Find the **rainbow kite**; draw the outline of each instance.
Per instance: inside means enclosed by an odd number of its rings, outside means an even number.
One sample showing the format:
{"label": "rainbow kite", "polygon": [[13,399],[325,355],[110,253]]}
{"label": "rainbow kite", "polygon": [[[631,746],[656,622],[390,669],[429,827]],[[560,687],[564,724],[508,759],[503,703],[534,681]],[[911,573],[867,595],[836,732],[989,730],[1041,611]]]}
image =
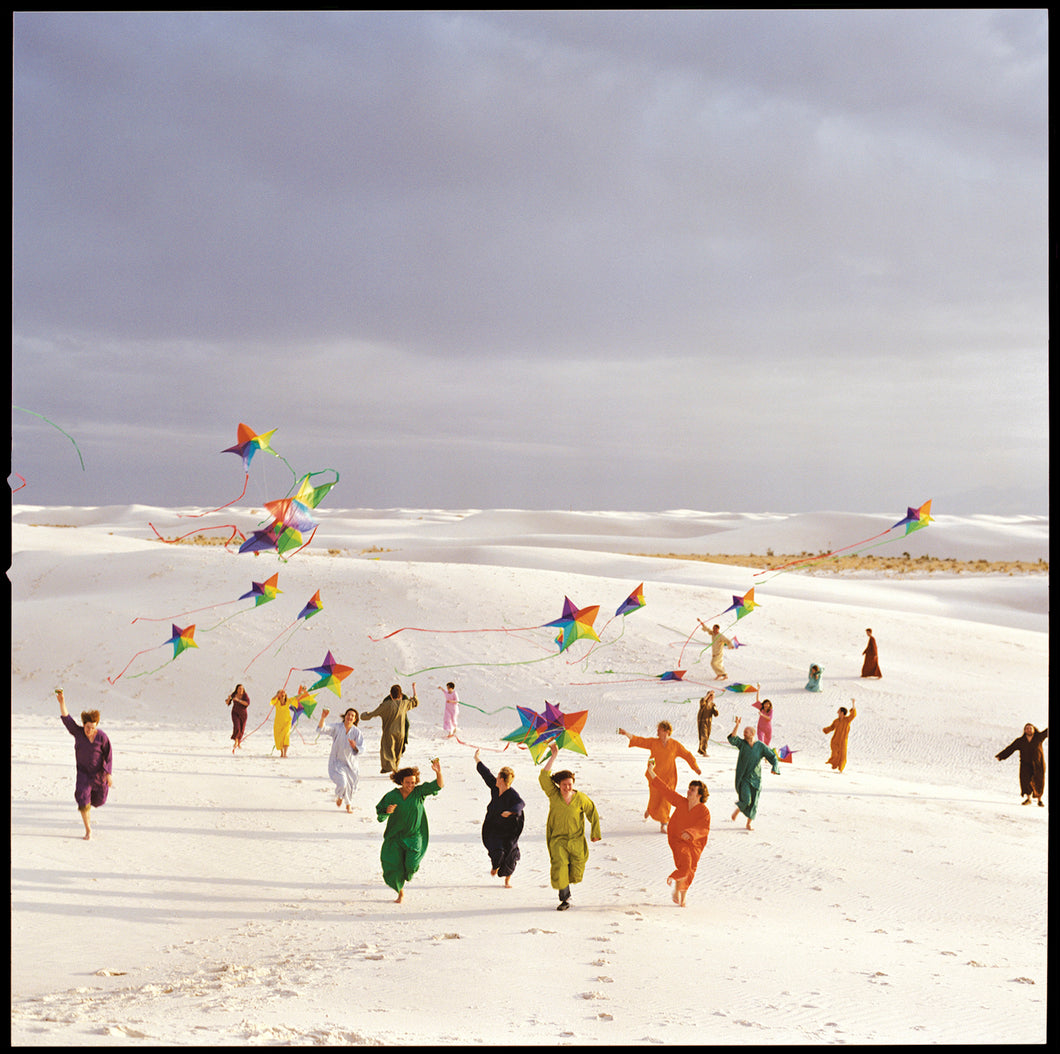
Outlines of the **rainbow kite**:
{"label": "rainbow kite", "polygon": [[[161,647],[167,644],[173,644],[173,653],[172,658],[155,669],[131,676],[138,677],[156,672],[173,661],[184,651],[193,647],[197,649],[198,645],[194,639],[195,625],[182,628],[173,623],[171,637],[156,647]],[[149,648],[136,653],[117,676],[107,678],[108,682],[113,685],[122,676],[137,657],[156,648]]]}
{"label": "rainbow kite", "polygon": [[353,667],[342,665],[335,660],[329,649],[321,666],[310,668],[302,668],[308,672],[316,672],[319,676],[319,680],[308,688],[310,692],[323,688],[328,688],[337,695],[341,697],[341,682],[353,671]]}

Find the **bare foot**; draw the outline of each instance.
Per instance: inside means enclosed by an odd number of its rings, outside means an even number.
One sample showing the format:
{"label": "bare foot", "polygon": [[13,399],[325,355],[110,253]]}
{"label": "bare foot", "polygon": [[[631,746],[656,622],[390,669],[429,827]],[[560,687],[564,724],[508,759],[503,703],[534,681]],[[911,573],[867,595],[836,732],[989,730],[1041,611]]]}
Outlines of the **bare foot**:
{"label": "bare foot", "polygon": [[492,868],[490,872],[491,876],[496,876],[498,871],[498,869],[496,868]]}
{"label": "bare foot", "polygon": [[667,825],[665,822],[661,822],[663,823],[660,823],[660,832],[665,833],[667,830]]}
{"label": "bare foot", "polygon": [[335,803],[337,807],[341,807],[342,803],[342,798],[338,796]]}
{"label": "bare foot", "polygon": [[504,888],[512,888],[510,880],[510,876],[505,876]]}
{"label": "bare foot", "polygon": [[346,809],[347,813],[352,813],[352,808],[350,804],[346,804]]}
{"label": "bare foot", "polygon": [[731,817],[731,818],[734,822],[737,818],[739,814],[739,808],[737,808],[733,813]]}
{"label": "bare foot", "polygon": [[672,894],[672,899],[675,904],[680,904],[680,895],[679,890],[675,889]]}
{"label": "bare foot", "polygon": [[750,819],[749,818],[746,824],[746,829],[749,831],[753,830],[752,824]]}
{"label": "bare foot", "polygon": [[398,894],[394,902],[398,904],[402,903],[404,895],[403,890],[398,893]]}

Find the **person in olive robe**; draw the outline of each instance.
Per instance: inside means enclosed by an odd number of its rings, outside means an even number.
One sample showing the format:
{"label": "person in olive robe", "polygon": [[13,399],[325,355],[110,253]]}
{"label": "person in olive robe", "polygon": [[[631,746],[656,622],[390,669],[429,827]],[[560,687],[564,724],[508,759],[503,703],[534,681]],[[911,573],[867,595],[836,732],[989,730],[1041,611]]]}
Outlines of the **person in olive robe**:
{"label": "person in olive robe", "polygon": [[380,741],[380,760],[382,773],[392,773],[398,769],[407,744],[407,712],[419,705],[414,682],[411,698],[404,695],[400,685],[396,684],[392,686],[389,693],[373,711],[359,714],[361,722],[377,717],[383,722]]}

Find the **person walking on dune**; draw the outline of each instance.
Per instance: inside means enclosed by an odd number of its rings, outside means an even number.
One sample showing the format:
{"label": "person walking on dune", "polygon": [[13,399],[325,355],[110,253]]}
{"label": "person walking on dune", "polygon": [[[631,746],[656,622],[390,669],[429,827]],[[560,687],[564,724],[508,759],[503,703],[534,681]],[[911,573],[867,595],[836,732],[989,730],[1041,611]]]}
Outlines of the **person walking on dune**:
{"label": "person walking on dune", "polygon": [[539,772],[539,784],[549,800],[549,811],[546,823],[546,840],[550,861],[550,884],[559,894],[558,911],[568,910],[571,905],[570,885],[581,882],[588,857],[588,847],[584,831],[585,822],[589,822],[591,839],[594,843],[602,838],[599,816],[595,804],[587,795],[574,789],[575,777],[573,772],[565,770],[552,774],[551,768],[559,749],[554,740],[550,742],[550,756]]}
{"label": "person walking on dune", "polygon": [[419,703],[416,693],[416,685],[413,681],[411,697],[405,696],[399,684],[393,685],[388,694],[374,710],[360,715],[362,721],[379,717],[382,724],[380,743],[380,761],[382,774],[397,771],[407,740],[407,714],[410,709],[418,707]]}
{"label": "person walking on dune", "polygon": [[248,714],[249,696],[242,683],[236,685],[234,689],[226,699],[226,704],[231,706],[231,716],[233,728],[231,738],[233,742],[232,753],[242,746],[242,740],[245,734],[246,723]]}
{"label": "person walking on dune", "polygon": [[[677,784],[676,758],[680,757],[698,774],[702,773],[694,756],[679,742],[671,737],[672,727],[669,721],[661,721],[657,727],[657,737],[652,738],[636,736],[619,727],[618,732],[628,738],[628,746],[650,750],[650,759],[655,763],[657,779],[672,790]],[[670,804],[667,797],[658,792],[646,771],[645,776],[649,779],[649,799],[644,814],[645,819],[652,819],[660,824],[660,831],[665,832],[670,813]]]}
{"label": "person walking on dune", "polygon": [[707,842],[710,828],[710,814],[705,803],[709,793],[703,781],[694,780],[689,783],[687,793],[683,795],[664,784],[654,772],[654,760],[650,758],[648,764],[649,779],[655,791],[666,798],[674,808],[668,826],[668,840],[675,866],[666,883],[674,885],[672,898],[675,903],[684,908],[686,893],[693,880],[701,853]]}
{"label": "person walking on dune", "polygon": [[405,884],[417,873],[428,846],[429,828],[425,806],[426,798],[437,794],[444,785],[439,758],[434,758],[431,763],[436,779],[421,785],[419,769],[414,767],[403,768],[391,774],[391,780],[399,786],[385,795],[376,805],[377,821],[386,823],[380,857],[384,882],[398,893],[395,903],[403,903]]}
{"label": "person walking on dune", "polygon": [[697,717],[698,748],[697,753],[702,756],[708,756],[708,749],[713,717],[719,716],[720,712],[714,702],[714,691],[710,690],[700,701]]}
{"label": "person walking on dune", "polygon": [[709,630],[702,620],[698,620],[701,627],[704,631],[708,632],[711,638],[711,667],[716,676],[715,680],[724,680],[728,678],[724,665],[723,649],[727,648],[732,649],[733,645],[732,641],[723,635],[718,624],[713,625]]}
{"label": "person walking on dune", "polygon": [[1044,807],[1042,800],[1046,767],[1044,758],[1043,743],[1048,736],[1048,727],[1040,731],[1032,723],[1025,724],[1024,733],[996,755],[997,760],[1004,760],[1017,750],[1020,756],[1019,777],[1021,792],[1024,796],[1023,805],[1030,804],[1032,797],[1036,799],[1038,805]]}
{"label": "person walking on dune", "polygon": [[728,742],[739,750],[735,773],[735,788],[738,795],[737,807],[731,818],[735,821],[741,812],[747,817],[746,830],[753,830],[752,821],[756,818],[761,786],[761,760],[769,760],[773,773],[780,776],[779,760],[771,748],[756,740],[755,729],[750,726],[744,727],[742,739],[736,735],[741,719],[737,715],[733,731],[728,737]]}
{"label": "person walking on dune", "polygon": [[439,690],[443,692],[444,699],[443,728],[446,738],[451,738],[455,736],[457,731],[457,722],[459,710],[459,700],[454,682],[449,681],[445,687],[437,686]]}
{"label": "person walking on dune", "polygon": [[867,628],[866,633],[869,639],[863,652],[864,660],[860,676],[864,678],[868,677],[881,678],[882,674],[879,667],[877,643],[871,628]]}
{"label": "person walking on dune", "polygon": [[842,772],[845,768],[847,760],[847,742],[851,723],[858,714],[852,698],[852,707],[849,713],[846,707],[840,707],[835,718],[832,723],[821,730],[824,734],[832,733],[828,763],[835,771]]}
{"label": "person walking on dune", "polygon": [[269,702],[275,709],[273,728],[274,740],[274,747],[279,750],[281,759],[287,757],[290,744],[293,718],[289,699],[285,690],[281,688]]}
{"label": "person walking on dune", "polygon": [[772,723],[773,715],[773,703],[768,699],[761,702],[756,701],[751,704],[753,708],[759,710],[759,716],[757,724],[757,738],[767,746],[771,744]]}
{"label": "person walking on dune", "polygon": [[59,705],[62,722],[74,739],[76,774],[74,797],[84,825],[84,840],[91,840],[90,808],[105,805],[109,790],[112,786],[113,754],[109,738],[99,727],[100,714],[98,710],[84,711],[81,715],[82,725],[78,725],[68,712],[65,702],[63,689],[57,688],[55,692]]}

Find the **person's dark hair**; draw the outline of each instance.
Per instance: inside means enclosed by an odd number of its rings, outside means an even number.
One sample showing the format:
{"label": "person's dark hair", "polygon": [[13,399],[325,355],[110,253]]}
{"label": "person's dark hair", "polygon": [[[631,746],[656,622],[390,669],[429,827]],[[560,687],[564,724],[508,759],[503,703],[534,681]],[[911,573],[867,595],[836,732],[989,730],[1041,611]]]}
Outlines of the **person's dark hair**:
{"label": "person's dark hair", "polygon": [[553,783],[557,786],[565,779],[575,780],[575,774],[569,770],[561,770],[560,772],[552,773],[550,775]]}
{"label": "person's dark hair", "polygon": [[343,720],[345,719],[346,715],[352,712],[354,715],[354,724],[357,725],[359,724],[359,713],[356,708],[351,707],[346,710],[343,714]]}
{"label": "person's dark hair", "polygon": [[449,683],[448,681],[446,687],[451,690],[455,689],[455,683],[451,681]]}
{"label": "person's dark hair", "polygon": [[848,711],[846,707],[839,707],[839,712],[844,715],[847,715]]}
{"label": "person's dark hair", "polygon": [[699,780],[694,780],[689,783],[690,788],[694,786],[698,788],[699,792],[700,801],[704,803],[709,795],[709,791],[704,783]]}
{"label": "person's dark hair", "polygon": [[771,712],[773,707],[771,700],[767,699],[762,701],[762,706],[763,710],[768,704]]}
{"label": "person's dark hair", "polygon": [[92,710],[90,711],[82,711],[81,716],[82,724],[91,723],[98,725],[100,718],[100,712],[97,710]]}
{"label": "person's dark hair", "polygon": [[389,694],[391,698],[400,699],[403,693],[400,684],[395,684],[391,686]]}
{"label": "person's dark hair", "polygon": [[404,779],[410,776],[415,776],[417,783],[420,781],[420,770],[416,767],[406,767],[391,773],[391,780],[400,786],[404,781]]}

